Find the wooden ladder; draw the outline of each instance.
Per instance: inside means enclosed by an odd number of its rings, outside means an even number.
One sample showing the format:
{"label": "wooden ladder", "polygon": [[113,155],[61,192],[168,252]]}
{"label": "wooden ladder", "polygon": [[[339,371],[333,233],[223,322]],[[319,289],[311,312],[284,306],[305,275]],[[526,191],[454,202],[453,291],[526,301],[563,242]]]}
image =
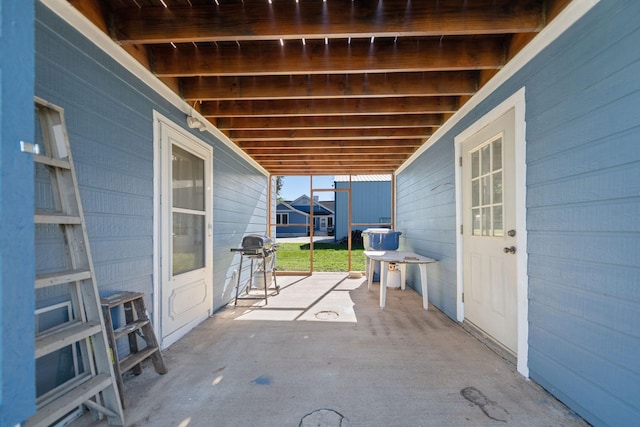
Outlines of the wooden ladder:
{"label": "wooden ladder", "polygon": [[[152,359],[156,372],[163,375],[167,372],[155,334],[147,314],[142,293],[124,291],[101,299],[102,307],[109,341],[112,351],[114,362],[114,368],[122,404],[125,408],[124,387],[122,375],[132,369],[137,376],[142,372],[141,362],[148,358]],[[126,324],[114,330],[111,309],[123,306]],[[121,360],[118,354],[117,339],[128,337],[128,346],[130,353]],[[139,349],[137,335],[141,336],[146,345],[143,349]]]}
{"label": "wooden ladder", "polygon": [[[37,359],[68,348],[75,354],[80,353],[81,370],[70,379],[36,399],[37,412],[26,422],[25,426],[45,426],[50,425],[81,406],[88,408],[97,419],[106,415],[110,425],[124,425],[124,417],[112,364],[89,245],[82,206],[62,108],[51,104],[41,98],[35,98],[36,112],[40,124],[44,151],[40,153],[38,148],[33,149],[36,166],[47,169],[50,183],[49,206],[43,210],[36,209],[35,215],[37,256],[41,259],[62,259],[63,267],[57,267],[46,274],[36,274],[35,285],[37,295],[44,294],[47,300],[63,298],[72,304],[69,319],[62,323],[36,334],[35,345],[35,355]],[[58,229],[65,249],[37,240],[44,240]]]}

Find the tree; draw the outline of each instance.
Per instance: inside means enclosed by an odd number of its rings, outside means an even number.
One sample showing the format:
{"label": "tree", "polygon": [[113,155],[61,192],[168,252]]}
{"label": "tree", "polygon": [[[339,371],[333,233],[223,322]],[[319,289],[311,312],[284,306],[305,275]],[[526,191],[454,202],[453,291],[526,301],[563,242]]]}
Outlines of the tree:
{"label": "tree", "polygon": [[277,200],[281,200],[282,198],[280,195],[280,191],[282,190],[283,184],[283,176],[276,176],[275,187],[276,185],[276,198]]}

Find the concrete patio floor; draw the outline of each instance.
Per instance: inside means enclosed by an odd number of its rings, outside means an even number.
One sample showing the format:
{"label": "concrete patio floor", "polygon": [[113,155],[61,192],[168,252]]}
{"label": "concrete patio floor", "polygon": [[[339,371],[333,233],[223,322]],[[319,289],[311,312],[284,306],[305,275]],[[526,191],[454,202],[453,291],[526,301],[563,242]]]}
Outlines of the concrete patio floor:
{"label": "concrete patio floor", "polygon": [[[142,375],[125,377],[126,420],[127,426],[283,426],[505,426],[587,426],[585,422],[538,386],[517,373],[514,366],[494,352],[437,309],[423,310],[421,298],[414,290],[388,290],[386,308],[380,310],[378,285],[368,292],[365,278],[348,279],[345,274],[317,273],[310,277],[278,276],[281,292],[267,301],[243,299],[235,308],[232,302],[162,353],[169,372],[165,375],[156,374],[151,363],[145,364]],[[93,422],[85,415],[71,426],[104,426],[107,422]]]}

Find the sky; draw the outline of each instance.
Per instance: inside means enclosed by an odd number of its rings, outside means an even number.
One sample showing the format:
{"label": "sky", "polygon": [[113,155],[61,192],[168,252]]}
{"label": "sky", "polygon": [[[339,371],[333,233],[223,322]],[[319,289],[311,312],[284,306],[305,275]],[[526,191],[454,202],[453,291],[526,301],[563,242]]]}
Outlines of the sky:
{"label": "sky", "polygon": [[[309,176],[285,176],[283,179],[283,186],[280,195],[283,199],[291,201],[296,199],[302,195],[310,196],[309,180]],[[324,189],[333,188],[333,175],[329,176],[313,176],[313,183],[314,189]],[[317,192],[313,195],[317,195],[321,201],[334,200],[334,192]]]}

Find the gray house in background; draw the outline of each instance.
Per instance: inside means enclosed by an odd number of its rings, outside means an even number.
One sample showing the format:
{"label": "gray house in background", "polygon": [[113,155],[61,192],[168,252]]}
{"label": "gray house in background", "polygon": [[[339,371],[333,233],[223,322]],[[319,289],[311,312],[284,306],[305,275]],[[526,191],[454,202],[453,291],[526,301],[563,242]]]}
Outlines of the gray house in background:
{"label": "gray house in background", "polygon": [[[395,225],[402,233],[400,247],[439,260],[429,267],[429,301],[454,320],[471,322],[511,352],[520,373],[541,385],[595,426],[636,425],[640,416],[640,200],[640,2],[629,0],[575,0],[432,136],[395,174]],[[41,194],[34,191],[32,158],[20,150],[19,140],[38,142],[34,128],[33,99],[34,94],[64,108],[78,175],[99,288],[103,296],[119,290],[144,291],[156,330],[165,348],[230,300],[239,259],[230,252],[246,233],[265,233],[271,205],[268,174],[209,123],[204,133],[185,124],[190,107],[62,1],[28,2],[15,0],[2,3],[1,17],[0,213],[0,320],[0,424],[13,426],[30,417],[35,409],[34,317],[33,272],[41,266],[34,243],[33,204]],[[200,158],[211,184],[203,215],[211,232],[199,285],[188,291],[169,287],[161,257],[170,235],[161,220],[170,214],[159,200],[168,191],[166,159],[173,155]],[[497,244],[503,257],[484,259],[487,247]],[[515,277],[516,289],[502,287],[505,275]],[[417,283],[417,271],[408,268],[408,281]]]}

